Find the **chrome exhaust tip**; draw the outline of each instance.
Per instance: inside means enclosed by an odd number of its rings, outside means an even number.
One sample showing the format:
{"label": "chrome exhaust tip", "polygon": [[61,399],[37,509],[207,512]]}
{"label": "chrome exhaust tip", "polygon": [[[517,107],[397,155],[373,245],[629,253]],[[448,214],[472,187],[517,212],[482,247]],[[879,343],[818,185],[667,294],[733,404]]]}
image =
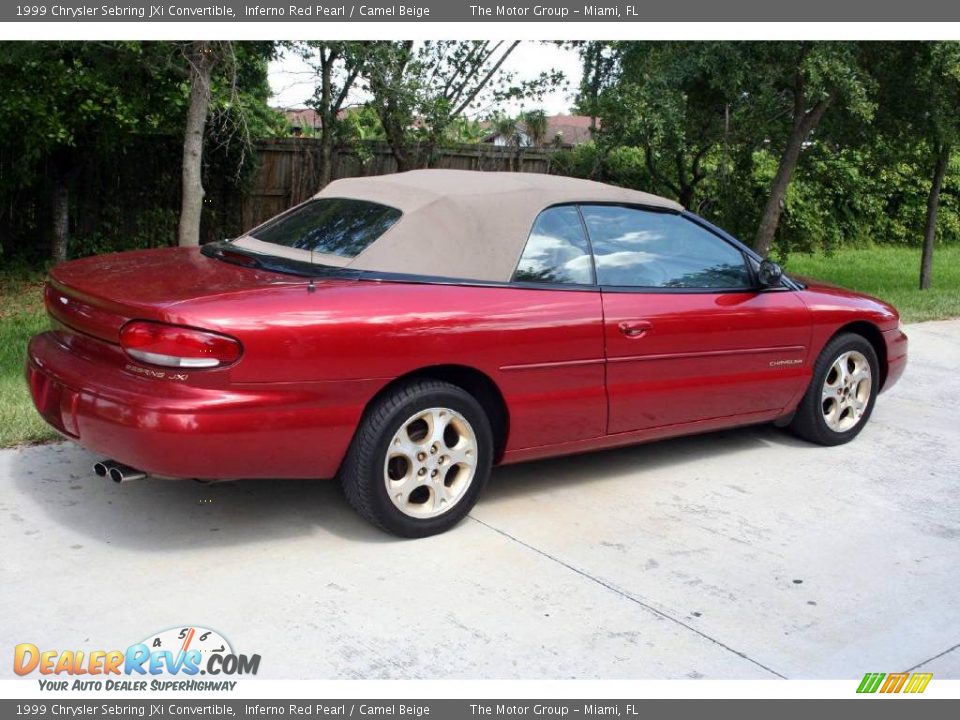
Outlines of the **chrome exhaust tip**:
{"label": "chrome exhaust tip", "polygon": [[143,472],[133,468],[115,462],[108,472],[110,479],[117,483],[121,483],[135,480],[144,479],[147,475]]}
{"label": "chrome exhaust tip", "polygon": [[116,483],[119,483],[146,478],[147,474],[136,469],[111,460],[103,460],[94,464],[93,469],[95,474],[99,477],[108,477]]}
{"label": "chrome exhaust tip", "polygon": [[99,477],[107,477],[109,474],[111,469],[117,465],[114,461],[108,460],[103,460],[96,462],[93,466],[93,472]]}

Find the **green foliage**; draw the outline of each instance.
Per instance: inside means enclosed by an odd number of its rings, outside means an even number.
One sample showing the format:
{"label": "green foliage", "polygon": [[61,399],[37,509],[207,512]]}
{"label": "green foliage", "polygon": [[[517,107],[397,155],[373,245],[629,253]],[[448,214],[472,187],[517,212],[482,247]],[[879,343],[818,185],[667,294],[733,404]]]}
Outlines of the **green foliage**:
{"label": "green foliage", "polygon": [[384,134],[383,127],[377,114],[374,110],[366,106],[349,109],[338,125],[337,129],[336,144],[342,147],[349,148],[353,155],[357,157],[363,165],[367,163],[374,157],[369,141],[384,141]]}
{"label": "green foliage", "polygon": [[536,148],[542,147],[548,139],[547,134],[549,130],[549,122],[546,113],[541,109],[524,112],[521,117],[521,119],[526,133],[532,146]]}
{"label": "green foliage", "polygon": [[604,172],[608,182],[625,187],[651,187],[656,184],[646,163],[644,151],[640,148],[632,146],[624,146],[610,149],[604,157],[605,167]]}
{"label": "green foliage", "polygon": [[491,115],[488,121],[492,132],[496,134],[506,146],[515,148],[521,146],[522,138],[518,119],[504,112],[498,111]]}
{"label": "green foliage", "polygon": [[479,120],[465,117],[457,117],[448,127],[444,139],[444,144],[453,144],[478,143],[489,135],[489,130],[483,126]]}
{"label": "green foliage", "polygon": [[[0,258],[6,265],[19,258],[36,263],[44,257],[50,222],[49,193],[55,183],[69,188],[71,223],[68,250],[73,255],[169,244],[175,240],[180,177],[180,157],[189,86],[183,42],[128,42],[30,42],[0,43],[0,207]],[[284,119],[268,106],[267,63],[273,52],[273,42],[224,43],[225,58],[212,78],[210,115],[205,148],[205,186],[209,189],[202,220],[205,236],[219,238],[228,232],[226,218],[256,167],[250,138],[282,135]]]}
{"label": "green foliage", "polygon": [[121,209],[117,204],[111,204],[104,209],[95,228],[88,232],[71,236],[69,244],[69,257],[80,257],[129,250],[169,246],[171,237],[175,237],[179,216],[173,207],[148,206],[140,211],[133,220],[133,232],[125,230],[126,222]]}
{"label": "green foliage", "polygon": [[6,269],[0,273],[0,448],[25,443],[41,442],[53,439],[57,436],[44,422],[34,408],[24,378],[25,348],[31,336],[46,329],[48,324],[42,301],[42,274],[19,267]]}
{"label": "green foliage", "polygon": [[554,174],[597,180],[623,187],[651,191],[655,183],[651,178],[645,161],[643,149],[633,146],[617,146],[604,150],[598,143],[591,141],[557,153],[553,158],[551,170]]}
{"label": "green foliage", "polygon": [[[589,62],[581,95],[591,95],[588,105],[591,113],[603,118],[597,141],[604,152],[621,147],[633,147],[641,150],[646,172],[631,174],[648,182],[648,190],[673,196],[687,207],[694,207],[708,173],[706,165],[709,154],[722,143],[730,144],[736,140],[733,134],[740,126],[738,119],[749,99],[743,90],[745,53],[742,44],[714,42],[621,42],[613,44],[606,56],[588,47],[582,53]],[[596,62],[606,68],[607,76],[601,80],[596,77]]]}
{"label": "green foliage", "polygon": [[[960,43],[769,42],[616,42],[578,44],[584,63],[584,80],[578,100],[579,110],[599,117],[601,127],[595,142],[561,154],[553,163],[553,171],[617,184],[671,196],[746,240],[754,237],[789,133],[797,102],[805,112],[824,102],[829,108],[806,142],[788,188],[774,247],[776,255],[887,243],[921,245],[932,167],[938,144],[960,138]],[[945,244],[960,240],[960,175],[956,158],[949,166],[940,205],[938,236]]]}
{"label": "green foliage", "polygon": [[[68,249],[70,258],[122,250],[167,246],[175,242],[179,211],[179,186],[182,137],[133,135],[122,137],[121,146],[110,152],[99,153],[78,169],[70,199],[72,223]],[[206,191],[200,237],[205,241],[221,239],[239,233],[239,206],[256,160],[255,154],[243,151],[241,143],[215,144],[207,148],[204,181]],[[0,260],[0,268],[19,262],[38,268],[46,258],[44,235],[44,196],[42,184],[24,187],[15,193],[0,194],[17,225],[4,227],[7,217],[0,216],[0,232],[15,234],[7,244],[8,250]],[[235,169],[242,160],[251,168],[238,178]]]}
{"label": "green foliage", "polygon": [[551,172],[558,175],[588,179],[597,179],[596,170],[601,156],[595,142],[588,142],[569,149],[562,150],[553,155],[551,167]]}
{"label": "green foliage", "polygon": [[139,43],[66,42],[0,42],[0,128],[7,171],[0,177],[1,188],[14,189],[35,179],[41,162],[59,150],[83,150],[102,151],[114,145],[117,134],[157,129],[149,125],[159,117],[154,111],[162,100],[169,99],[176,86],[170,78],[155,78],[140,64],[141,48]]}
{"label": "green foliage", "polygon": [[346,114],[343,124],[345,138],[360,140],[380,140],[384,139],[383,127],[375,111],[367,106],[363,106],[352,109]]}
{"label": "green foliage", "polygon": [[372,97],[368,105],[377,111],[386,137],[402,170],[420,162],[419,154],[429,163],[434,149],[450,136],[452,126],[470,110],[481,111],[515,99],[540,99],[546,90],[563,84],[563,75],[553,70],[545,70],[533,79],[519,80],[514,73],[504,69],[503,64],[520,42],[499,41],[453,41],[441,40],[417,44],[412,41],[387,41],[374,43],[363,72],[367,89]]}
{"label": "green foliage", "polygon": [[368,128],[357,121],[364,119],[343,115],[350,95],[359,84],[361,74],[376,51],[376,43],[359,41],[312,41],[304,43],[295,43],[292,48],[305,59],[315,72],[315,92],[308,105],[315,109],[319,122],[319,127],[313,128],[311,134],[321,141],[321,151],[318,156],[319,166],[319,185],[324,186],[332,179],[334,147],[338,144],[342,146],[362,138],[362,132]]}
{"label": "green foliage", "polygon": [[783,136],[789,131],[790,116],[783,117],[783,113],[792,112],[797,89],[801,91],[801,100],[805,110],[821,101],[831,101],[862,123],[872,120],[876,107],[875,96],[877,81],[869,71],[867,58],[870,42],[826,42],[794,41],[790,42],[764,42],[734,43],[740,49],[743,62],[744,81],[741,88],[751,94],[747,107],[751,110],[749,116],[763,133],[778,129]]}

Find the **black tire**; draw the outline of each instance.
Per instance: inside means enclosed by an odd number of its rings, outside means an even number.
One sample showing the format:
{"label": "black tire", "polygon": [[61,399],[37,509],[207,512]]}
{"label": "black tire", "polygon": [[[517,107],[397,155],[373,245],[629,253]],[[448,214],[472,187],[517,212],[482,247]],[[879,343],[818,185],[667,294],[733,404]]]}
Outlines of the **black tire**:
{"label": "black tire", "polygon": [[[816,361],[810,386],[800,403],[794,417],[789,426],[792,432],[802,438],[814,443],[826,446],[835,446],[849,442],[860,433],[869,420],[875,403],[879,385],[879,365],[876,353],[870,342],[860,335],[852,333],[844,333],[833,338],[826,346]],[[842,354],[850,351],[856,351],[863,355],[870,367],[871,379],[870,395],[865,409],[858,422],[848,430],[841,432],[829,427],[823,415],[822,394],[825,382],[833,364]]]}
{"label": "black tire", "polygon": [[[489,478],[494,446],[490,422],[482,407],[472,395],[457,386],[437,380],[423,379],[401,385],[372,404],[364,414],[340,471],[340,484],[348,501],[361,516],[382,530],[407,538],[419,538],[441,533],[451,528],[469,513]],[[440,515],[427,518],[413,517],[403,512],[391,501],[385,485],[384,470],[388,448],[394,436],[411,416],[427,408],[448,408],[460,414],[469,424],[476,438],[477,459],[473,477],[457,501]]]}

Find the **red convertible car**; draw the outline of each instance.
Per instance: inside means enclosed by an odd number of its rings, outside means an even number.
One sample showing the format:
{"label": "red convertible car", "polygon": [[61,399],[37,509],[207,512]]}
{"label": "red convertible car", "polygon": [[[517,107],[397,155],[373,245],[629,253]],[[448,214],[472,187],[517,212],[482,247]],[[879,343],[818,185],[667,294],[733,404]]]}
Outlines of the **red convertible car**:
{"label": "red convertible car", "polygon": [[45,300],[54,328],[31,339],[27,370],[34,403],[47,422],[68,438],[105,457],[94,469],[119,481],[151,475],[172,478],[339,478],[349,502],[369,521],[400,536],[425,536],[450,528],[471,509],[494,466],[754,423],[775,422],[816,443],[836,446],[862,431],[879,392],[895,383],[905,367],[907,343],[895,309],[878,300],[834,287],[794,280],[729,235],[665,198],[591,182],[545,175],[426,170],[381,177],[338,180],[310,200],[237,238],[194,249],[158,249],[92,257],[61,264],[51,272]]}

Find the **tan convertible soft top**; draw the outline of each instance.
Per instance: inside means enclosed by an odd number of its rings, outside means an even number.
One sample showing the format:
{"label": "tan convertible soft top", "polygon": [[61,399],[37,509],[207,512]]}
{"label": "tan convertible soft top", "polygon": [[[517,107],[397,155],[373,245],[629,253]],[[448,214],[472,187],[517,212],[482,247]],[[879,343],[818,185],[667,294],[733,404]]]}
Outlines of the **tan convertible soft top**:
{"label": "tan convertible soft top", "polygon": [[[628,203],[681,211],[681,205],[662,197],[590,181],[543,174],[449,170],[418,170],[391,175],[341,179],[328,184],[315,198],[353,198],[381,203],[401,210],[403,215],[397,223],[353,259],[329,254],[314,254],[316,263],[358,269],[490,281],[509,281],[514,271],[536,216],[548,206],[574,202]],[[256,252],[310,261],[310,252],[264,242],[247,235],[236,240],[238,246]]]}

